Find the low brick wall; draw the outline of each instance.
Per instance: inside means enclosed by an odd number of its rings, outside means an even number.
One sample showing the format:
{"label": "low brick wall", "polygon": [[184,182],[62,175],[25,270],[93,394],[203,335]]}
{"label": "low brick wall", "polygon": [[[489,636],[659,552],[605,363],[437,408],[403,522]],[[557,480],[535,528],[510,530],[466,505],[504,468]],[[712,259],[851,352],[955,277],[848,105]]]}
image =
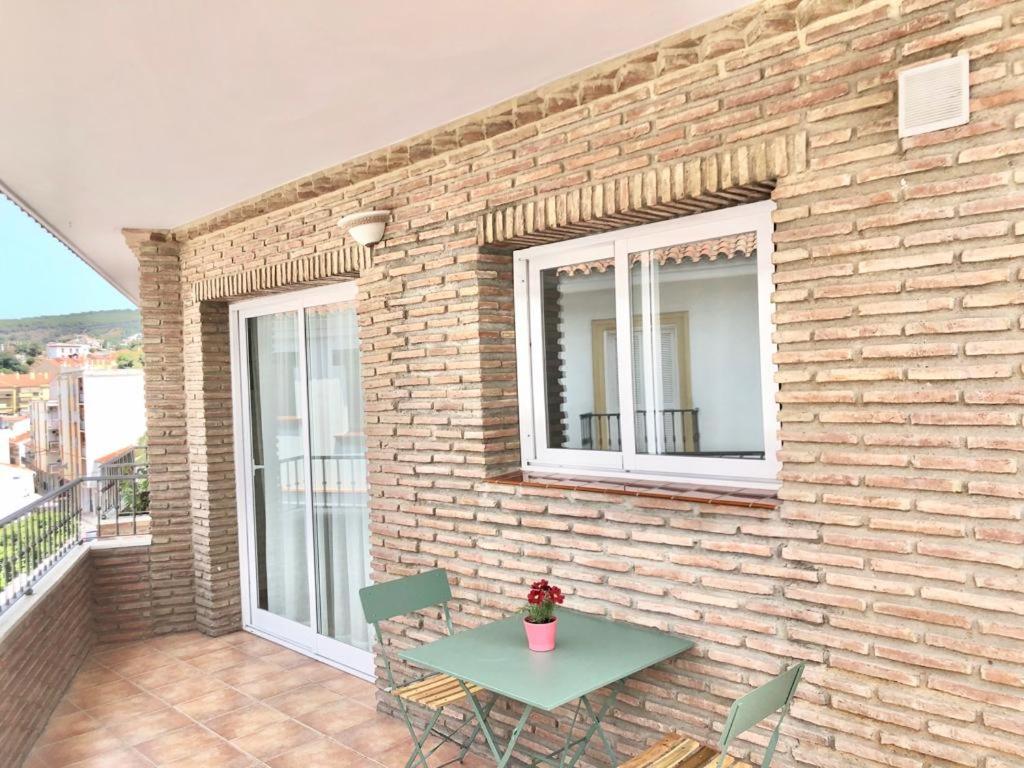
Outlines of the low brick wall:
{"label": "low brick wall", "polygon": [[143,639],[154,634],[152,603],[153,588],[150,577],[151,557],[149,537],[133,537],[133,543],[118,541],[95,543],[92,550],[93,586],[93,618],[98,642],[122,642]]}
{"label": "low brick wall", "polygon": [[4,617],[12,626],[0,636],[0,766],[13,767],[21,764],[84,659],[93,647],[95,637],[90,600],[92,577],[91,563],[88,551],[77,551],[67,557],[75,558],[73,564],[60,566],[37,585],[37,596],[24,598],[10,609],[11,615]]}

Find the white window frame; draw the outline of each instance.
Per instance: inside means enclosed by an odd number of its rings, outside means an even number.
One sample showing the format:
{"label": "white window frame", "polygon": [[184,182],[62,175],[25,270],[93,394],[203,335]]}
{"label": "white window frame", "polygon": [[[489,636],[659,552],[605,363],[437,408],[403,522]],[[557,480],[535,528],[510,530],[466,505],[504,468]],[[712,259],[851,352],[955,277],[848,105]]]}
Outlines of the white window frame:
{"label": "white window frame", "polygon": [[[621,479],[652,479],[746,488],[777,489],[780,464],[775,373],[771,293],[773,289],[773,202],[765,201],[515,251],[513,263],[517,365],[522,469]],[[620,418],[620,452],[548,447],[546,425],[542,303],[540,274],[544,269],[614,257],[616,334],[620,414],[634,413],[631,364],[632,336],[628,258],[630,253],[751,231],[757,232],[756,265],[764,460],[639,454],[635,451],[634,419]],[[649,401],[657,397],[657,391],[646,393]],[[638,308],[645,313],[655,308]]]}

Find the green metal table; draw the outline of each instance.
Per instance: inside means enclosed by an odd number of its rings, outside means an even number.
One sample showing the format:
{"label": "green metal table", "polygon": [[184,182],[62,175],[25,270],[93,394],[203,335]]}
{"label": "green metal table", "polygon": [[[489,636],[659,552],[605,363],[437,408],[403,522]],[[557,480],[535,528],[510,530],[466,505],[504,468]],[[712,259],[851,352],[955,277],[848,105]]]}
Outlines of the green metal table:
{"label": "green metal table", "polygon": [[[562,747],[547,754],[520,747],[534,762],[563,767],[576,765],[593,737],[598,734],[614,766],[618,758],[600,723],[613,705],[624,680],[635,673],[690,649],[695,643],[688,638],[561,609],[558,614],[557,649],[544,653],[531,652],[527,646],[521,615],[489,623],[401,653],[400,657],[411,663],[459,679],[498,767],[503,768],[509,763],[529,717],[535,709],[551,711],[576,701],[575,711]],[[526,705],[503,750],[486,720],[494,701],[483,707],[465,683],[473,683],[493,693]],[[582,707],[591,723],[581,737],[573,738]],[[591,694],[607,686],[610,692],[598,709],[590,701]]]}

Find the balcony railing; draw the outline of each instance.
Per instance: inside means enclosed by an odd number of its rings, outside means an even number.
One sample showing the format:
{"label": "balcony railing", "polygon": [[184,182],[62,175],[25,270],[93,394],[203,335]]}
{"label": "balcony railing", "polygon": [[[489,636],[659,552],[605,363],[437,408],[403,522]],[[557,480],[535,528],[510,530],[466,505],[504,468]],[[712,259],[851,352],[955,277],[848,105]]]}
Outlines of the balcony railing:
{"label": "balcony railing", "polygon": [[[666,409],[655,412],[655,419],[660,420],[660,428],[664,442],[663,452],[668,454],[699,453],[700,436],[698,418],[698,409]],[[621,450],[620,413],[585,413],[580,415],[582,448],[615,451]],[[638,409],[635,417],[634,428],[638,446],[647,446],[647,411]]]}
{"label": "balcony railing", "polygon": [[21,597],[31,593],[34,585],[73,548],[89,538],[148,532],[148,478],[144,466],[124,465],[117,474],[80,477],[46,494],[24,507],[0,519],[0,614]]}

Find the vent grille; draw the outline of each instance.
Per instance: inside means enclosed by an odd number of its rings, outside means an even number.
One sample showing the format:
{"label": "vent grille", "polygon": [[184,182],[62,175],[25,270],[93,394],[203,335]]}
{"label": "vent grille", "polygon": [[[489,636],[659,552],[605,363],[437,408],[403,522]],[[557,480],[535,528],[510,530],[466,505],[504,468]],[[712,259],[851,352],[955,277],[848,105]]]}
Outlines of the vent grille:
{"label": "vent grille", "polygon": [[956,57],[935,62],[902,71],[899,75],[899,136],[907,137],[964,124],[969,121],[969,59],[965,52]]}

